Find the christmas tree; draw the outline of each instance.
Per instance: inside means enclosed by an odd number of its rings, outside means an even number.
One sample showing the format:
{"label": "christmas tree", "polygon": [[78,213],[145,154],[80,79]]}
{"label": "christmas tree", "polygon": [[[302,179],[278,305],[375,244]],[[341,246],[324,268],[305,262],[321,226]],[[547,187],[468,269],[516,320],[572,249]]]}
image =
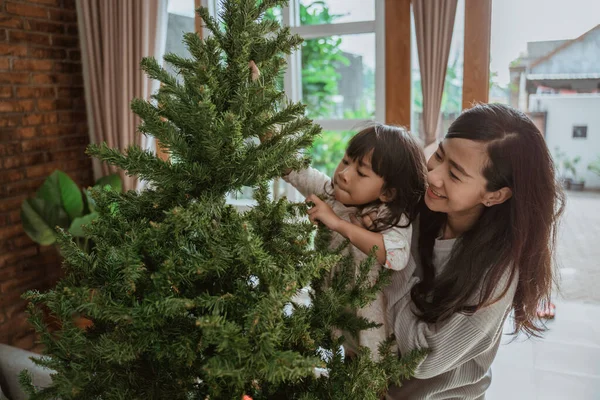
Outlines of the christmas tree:
{"label": "christmas tree", "polygon": [[[176,68],[179,78],[169,75],[152,57],[142,60],[143,71],[162,85],[151,101],[133,100],[131,109],[143,119],[138,131],[156,138],[171,156],[167,162],[135,145],[122,153],[103,144],[90,146],[88,153],[150,183],[143,192],[100,190],[94,192],[98,217],[85,231],[95,245],[93,253],[82,252],[64,231],[60,236],[65,276],[54,289],[45,293],[29,292],[31,320],[45,345],[46,355],[35,362],[54,370],[52,387],[34,388],[26,371],[21,380],[32,399],[240,399],[244,396],[259,399],[378,399],[389,384],[407,378],[425,351],[417,350],[400,361],[389,343],[382,343],[379,361],[374,362],[366,348],[354,357],[344,357],[341,347],[345,338],[332,335],[333,329],[354,333],[374,325],[351,311],[366,304],[386,281],[384,276],[373,286],[366,279],[373,258],[363,265],[362,273],[355,278],[351,261],[327,249],[327,231],[313,239],[315,228],[305,219],[306,205],[271,199],[268,183],[290,169],[304,168],[309,160],[302,154],[321,130],[304,116],[304,105],[287,102],[276,83],[285,65],[285,58],[302,40],[263,15],[270,8],[286,2],[275,0],[227,0],[218,20],[200,8],[198,12],[212,34],[202,41],[195,32],[184,35],[192,59],[167,54],[164,59]],[[227,195],[245,187],[253,187],[256,206],[242,213],[226,203]],[[43,310],[48,310],[62,324],[59,331],[51,331],[44,323]],[[312,287],[309,304],[294,301],[301,288]],[[76,315],[89,319],[91,325],[83,330],[73,323]],[[338,263],[339,274],[326,285],[327,271]]]}

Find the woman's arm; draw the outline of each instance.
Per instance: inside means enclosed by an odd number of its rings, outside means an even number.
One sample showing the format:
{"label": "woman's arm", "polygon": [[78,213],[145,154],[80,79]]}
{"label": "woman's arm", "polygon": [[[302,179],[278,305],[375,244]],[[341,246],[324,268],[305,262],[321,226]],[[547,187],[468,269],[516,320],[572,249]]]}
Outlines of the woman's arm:
{"label": "woman's arm", "polygon": [[415,261],[411,259],[408,266],[405,270],[394,273],[392,280],[392,284],[385,289],[388,300],[388,319],[392,324],[398,347],[401,354],[406,354],[417,348],[428,348],[430,353],[415,370],[415,377],[419,379],[425,379],[434,377],[457,367],[493,347],[502,331],[502,326],[506,314],[510,309],[515,287],[514,283],[511,288],[501,300],[470,315],[457,313],[444,322],[431,324],[422,321],[415,315],[416,307],[412,301],[410,292],[413,286],[419,282],[419,278],[413,275],[415,268]]}

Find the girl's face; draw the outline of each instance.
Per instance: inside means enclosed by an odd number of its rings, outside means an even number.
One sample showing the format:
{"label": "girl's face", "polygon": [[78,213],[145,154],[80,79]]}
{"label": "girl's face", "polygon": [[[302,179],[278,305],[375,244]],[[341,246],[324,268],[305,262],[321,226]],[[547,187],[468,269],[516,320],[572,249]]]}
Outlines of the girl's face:
{"label": "girl's face", "polygon": [[425,196],[425,203],[431,211],[441,212],[456,216],[467,215],[476,215],[480,213],[490,200],[491,193],[486,190],[487,181],[482,173],[489,160],[485,144],[467,139],[453,138],[455,139],[446,139],[440,143],[438,148],[428,161],[427,166],[428,171],[427,178],[428,187]]}
{"label": "girl's face", "polygon": [[345,154],[335,171],[333,179],[334,187],[334,193],[336,200],[346,205],[359,206],[368,204],[377,200],[383,201],[387,200],[382,194],[384,183],[383,178],[379,176],[371,169],[371,156],[366,156],[361,159],[354,161]]}

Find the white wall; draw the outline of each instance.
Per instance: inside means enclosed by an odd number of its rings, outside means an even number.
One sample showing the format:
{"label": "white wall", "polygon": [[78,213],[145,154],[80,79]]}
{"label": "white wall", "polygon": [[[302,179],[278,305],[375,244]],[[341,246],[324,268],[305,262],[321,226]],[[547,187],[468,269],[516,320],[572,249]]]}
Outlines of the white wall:
{"label": "white wall", "polygon": [[[556,145],[571,158],[580,155],[582,159],[578,165],[578,175],[585,180],[586,187],[593,188],[600,188],[600,177],[587,170],[588,164],[600,156],[600,94],[573,94],[569,95],[530,95],[529,107],[531,111],[547,111],[546,132],[546,139],[549,148],[554,155]],[[587,139],[572,138],[573,125],[587,125]]]}

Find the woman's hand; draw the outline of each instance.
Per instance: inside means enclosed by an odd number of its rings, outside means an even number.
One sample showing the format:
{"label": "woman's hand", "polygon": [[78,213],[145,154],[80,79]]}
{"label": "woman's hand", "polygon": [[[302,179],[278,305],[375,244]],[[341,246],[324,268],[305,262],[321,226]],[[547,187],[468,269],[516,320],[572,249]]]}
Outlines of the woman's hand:
{"label": "woman's hand", "polygon": [[341,221],[341,218],[337,216],[329,205],[315,195],[314,194],[306,197],[306,203],[310,202],[314,203],[314,206],[308,210],[309,220],[314,224],[320,222],[327,226],[331,230],[337,231]]}
{"label": "woman's hand", "polygon": [[374,226],[374,222],[372,222],[376,219],[377,215],[377,211],[373,211],[368,214],[363,216],[359,219],[354,214],[350,215],[350,221],[355,225],[363,228],[369,230],[373,228]]}

